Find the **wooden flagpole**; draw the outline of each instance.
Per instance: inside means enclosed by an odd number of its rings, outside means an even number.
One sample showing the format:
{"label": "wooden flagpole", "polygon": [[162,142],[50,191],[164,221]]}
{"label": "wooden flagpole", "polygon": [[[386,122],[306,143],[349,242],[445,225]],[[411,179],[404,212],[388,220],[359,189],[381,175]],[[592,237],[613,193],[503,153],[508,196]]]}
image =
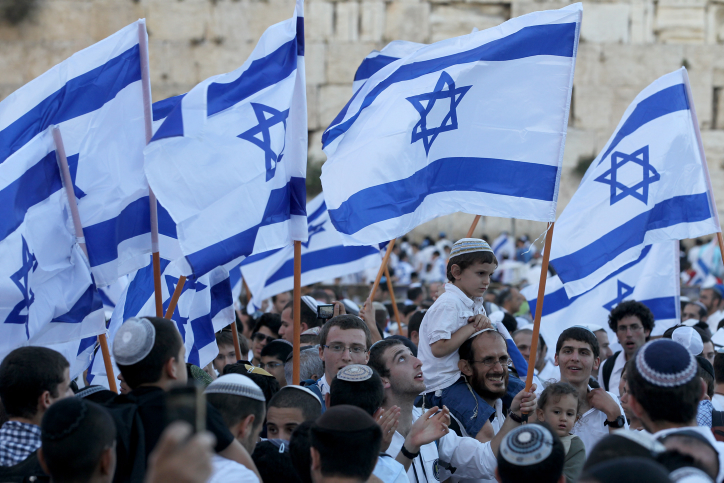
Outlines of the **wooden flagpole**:
{"label": "wooden flagpole", "polygon": [[293,385],[299,385],[300,381],[300,360],[301,314],[301,241],[294,241],[294,271],[293,312],[293,376],[292,381]]}
{"label": "wooden flagpole", "polygon": [[383,258],[382,263],[379,270],[370,292],[370,300],[374,301],[375,293],[380,282],[382,275],[386,268],[393,248],[395,243],[396,239],[392,239],[388,244],[386,252]]}
{"label": "wooden flagpole", "polygon": [[[88,259],[88,252],[86,247],[82,225],[79,214],[71,176],[68,165],[61,132],[57,126],[55,126],[52,133],[56,148],[56,155],[68,201],[77,241],[79,246]],[[102,353],[110,390],[114,392],[118,392],[114,373],[109,351],[107,337],[105,333],[101,333],[98,337]]]}
{"label": "wooden flagpole", "polygon": [[237,326],[236,325],[236,321],[233,321],[229,327],[231,329],[234,346],[235,354],[237,361],[241,360],[246,358],[246,356],[242,357]]}
{"label": "wooden flagpole", "polygon": [[717,237],[719,245],[721,257],[722,257],[722,261],[724,264],[724,239],[721,231],[717,233]]}
{"label": "wooden flagpole", "polygon": [[528,369],[525,388],[528,393],[533,382],[534,370],[537,357],[537,352],[540,328],[547,276],[554,223],[552,221],[546,235],[544,251],[543,255],[536,308],[530,352],[528,363]]}
{"label": "wooden flagpole", "polygon": [[481,215],[476,215],[467,234],[466,238],[471,238],[478,223],[481,217]]}
{"label": "wooden flagpole", "polygon": [[396,302],[392,281],[390,276],[389,269],[387,265],[385,265],[385,277],[386,275],[388,289],[390,293],[391,302],[393,307],[393,311],[398,324],[398,329],[401,330],[401,320],[400,316]]}
{"label": "wooden flagpole", "polygon": [[183,286],[185,285],[186,277],[181,275],[179,278],[165,315],[164,318],[170,320],[177,305],[179,299],[183,291]]}

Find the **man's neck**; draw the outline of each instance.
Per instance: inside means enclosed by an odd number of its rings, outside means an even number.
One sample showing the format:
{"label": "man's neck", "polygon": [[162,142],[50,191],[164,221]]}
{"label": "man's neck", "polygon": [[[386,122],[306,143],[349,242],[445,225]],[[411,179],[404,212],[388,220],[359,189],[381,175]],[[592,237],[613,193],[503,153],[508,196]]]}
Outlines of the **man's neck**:
{"label": "man's neck", "polygon": [[400,407],[400,415],[397,432],[399,432],[403,437],[407,437],[412,424],[412,413],[414,405],[415,395],[409,396],[393,394],[388,390],[383,408],[386,412],[387,411],[394,406]]}
{"label": "man's neck", "polygon": [[647,429],[653,434],[657,433],[664,430],[670,429],[681,428],[696,427],[697,425],[696,419],[688,423],[676,423],[664,421],[658,421],[656,422],[642,419],[641,421],[646,429]]}
{"label": "man's neck", "polygon": [[18,422],[26,424],[30,424],[38,426],[40,426],[40,424],[42,419],[42,415],[37,415],[32,418],[14,417],[10,417],[9,420],[10,421]]}

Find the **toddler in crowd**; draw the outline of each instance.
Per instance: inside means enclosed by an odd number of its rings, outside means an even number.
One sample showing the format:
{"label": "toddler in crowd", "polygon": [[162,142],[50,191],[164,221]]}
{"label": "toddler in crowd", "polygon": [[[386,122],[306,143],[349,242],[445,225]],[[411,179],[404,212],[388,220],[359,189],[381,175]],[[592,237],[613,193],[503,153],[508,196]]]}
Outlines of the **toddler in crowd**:
{"label": "toddler in crowd", "polygon": [[557,434],[563,443],[566,454],[564,462],[564,473],[567,483],[572,483],[578,480],[586,458],[585,448],[582,440],[571,432],[579,416],[579,403],[578,392],[571,384],[564,382],[559,382],[548,385],[539,397],[536,413],[538,421],[547,423]]}

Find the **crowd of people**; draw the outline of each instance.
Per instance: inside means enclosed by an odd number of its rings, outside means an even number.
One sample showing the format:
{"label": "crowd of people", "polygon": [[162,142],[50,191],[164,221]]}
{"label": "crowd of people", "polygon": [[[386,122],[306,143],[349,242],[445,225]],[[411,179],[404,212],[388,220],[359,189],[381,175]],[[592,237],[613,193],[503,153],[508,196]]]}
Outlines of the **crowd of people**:
{"label": "crowd of people", "polygon": [[[657,322],[648,307],[637,301],[624,301],[611,310],[607,324],[618,340],[609,340],[608,331],[585,320],[574,321],[554,340],[533,339],[530,312],[518,286],[504,282],[499,271],[503,263],[483,239],[466,239],[433,245],[423,269],[437,278],[419,276],[420,247],[404,242],[391,265],[396,284],[407,286],[407,298],[398,304],[399,322],[384,290],[358,307],[337,290],[311,289],[301,300],[300,384],[293,384],[294,306],[290,292],[273,296],[265,312],[253,314],[237,310],[236,338],[230,329],[217,333],[218,357],[204,369],[185,363],[185,347],[174,322],[151,316],[126,320],[111,342],[111,352],[119,370],[120,394],[69,379],[69,362],[50,348],[29,346],[14,350],[0,363],[0,396],[3,411],[0,432],[0,482],[317,482],[477,482],[530,483],[724,482],[724,349],[715,335],[724,321],[724,285],[702,288],[697,299],[682,299],[682,321],[659,337],[650,336]],[[532,347],[536,350],[532,385],[525,387]],[[331,317],[320,316],[319,304],[333,304]],[[514,256],[535,258],[522,244]]]}

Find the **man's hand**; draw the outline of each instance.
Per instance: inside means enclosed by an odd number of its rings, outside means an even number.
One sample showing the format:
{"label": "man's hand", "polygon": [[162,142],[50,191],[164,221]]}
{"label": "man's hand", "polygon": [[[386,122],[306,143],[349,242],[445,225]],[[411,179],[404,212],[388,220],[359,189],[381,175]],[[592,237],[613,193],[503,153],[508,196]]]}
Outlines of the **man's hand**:
{"label": "man's hand", "polygon": [[438,407],[436,406],[431,408],[412,425],[404,444],[406,449],[411,452],[419,452],[421,446],[434,442],[447,434],[449,430],[450,416],[448,408],[444,406],[442,410],[438,412]]}
{"label": "man's hand", "polygon": [[382,442],[380,451],[384,452],[389,448],[392,439],[398,428],[401,411],[398,406],[394,406],[386,411],[382,408],[379,408],[374,417],[382,431]]}
{"label": "man's hand", "polygon": [[530,393],[523,390],[516,395],[511,403],[510,410],[513,413],[519,416],[523,413],[530,414],[536,410],[537,398],[535,392],[537,385],[532,383]]}
{"label": "man's hand", "polygon": [[590,391],[587,396],[587,399],[590,406],[605,413],[608,421],[613,421],[622,414],[619,407],[615,400],[602,388],[597,388]]}
{"label": "man's hand", "polygon": [[360,317],[367,325],[371,335],[372,343],[376,342],[382,339],[382,337],[377,327],[376,323],[375,314],[375,310],[372,302],[369,297],[366,301],[359,314]]}
{"label": "man's hand", "polygon": [[341,301],[334,301],[333,304],[334,305],[333,312],[333,317],[335,317],[339,315],[346,315],[346,309],[344,305]]}
{"label": "man's hand", "polygon": [[181,422],[173,422],[163,433],[156,447],[149,457],[145,483],[205,483],[212,474],[212,458],[215,441],[213,434],[206,432],[195,435],[189,439],[193,431],[189,424]]}
{"label": "man's hand", "polygon": [[493,328],[492,324],[489,318],[482,314],[472,316],[468,318],[468,324],[472,324],[476,332],[489,328]]}

